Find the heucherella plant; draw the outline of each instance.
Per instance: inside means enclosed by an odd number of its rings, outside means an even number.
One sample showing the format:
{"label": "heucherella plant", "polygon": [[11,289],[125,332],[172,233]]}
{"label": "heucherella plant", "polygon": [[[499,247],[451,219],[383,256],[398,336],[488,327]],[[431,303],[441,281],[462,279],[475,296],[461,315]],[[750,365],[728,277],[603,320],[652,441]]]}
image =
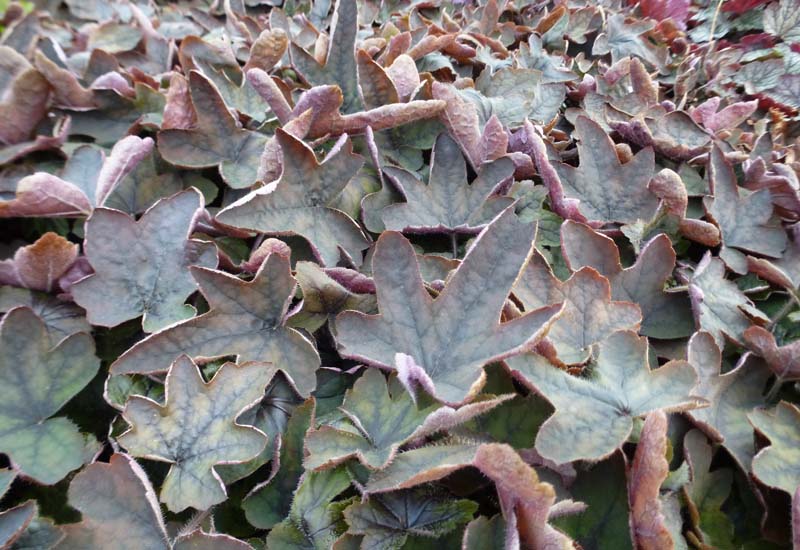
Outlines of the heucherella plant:
{"label": "heucherella plant", "polygon": [[569,2],[300,0],[10,2],[0,0],[0,549],[383,550],[774,549],[800,547],[800,14],[795,0]]}

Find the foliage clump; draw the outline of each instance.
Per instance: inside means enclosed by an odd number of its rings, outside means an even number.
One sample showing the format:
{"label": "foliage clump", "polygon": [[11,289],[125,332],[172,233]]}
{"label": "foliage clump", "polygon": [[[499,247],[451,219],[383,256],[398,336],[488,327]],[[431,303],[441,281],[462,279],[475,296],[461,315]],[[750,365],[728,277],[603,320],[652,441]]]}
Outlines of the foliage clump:
{"label": "foliage clump", "polygon": [[176,3],[151,0],[0,1],[0,549],[463,549],[786,548],[800,544],[800,144],[800,11],[794,0],[420,1],[410,0],[198,0]]}

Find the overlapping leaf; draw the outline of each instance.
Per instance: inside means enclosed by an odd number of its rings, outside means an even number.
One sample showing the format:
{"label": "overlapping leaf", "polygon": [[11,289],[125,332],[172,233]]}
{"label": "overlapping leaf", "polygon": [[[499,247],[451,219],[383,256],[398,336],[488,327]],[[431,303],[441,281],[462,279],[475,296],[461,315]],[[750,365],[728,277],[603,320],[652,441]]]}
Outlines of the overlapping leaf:
{"label": "overlapping leaf", "polygon": [[83,465],[86,441],[74,423],[64,416],[49,418],[89,383],[98,371],[99,361],[94,354],[95,348],[91,335],[81,332],[67,337],[54,346],[43,321],[29,308],[17,307],[8,312],[0,323],[0,382],[0,451],[7,455],[23,474],[41,483],[48,484],[56,483],[72,471]]}
{"label": "overlapping leaf", "polygon": [[219,91],[213,83],[200,72],[192,71],[189,75],[189,88],[193,107],[196,114],[196,122],[194,127],[185,129],[167,129],[158,133],[158,149],[164,159],[178,166],[193,168],[200,168],[218,166],[222,176],[232,188],[246,188],[256,183],[258,161],[268,139],[267,135],[240,127],[239,123],[227,107]]}
{"label": "overlapping leaf", "polygon": [[[599,344],[599,352],[586,377],[575,376],[559,369],[539,355],[526,355],[511,359],[507,362],[521,381],[542,395],[554,405],[556,412],[540,427],[536,440],[536,449],[544,457],[560,464],[580,459],[597,460],[609,455],[623,444],[632,432],[634,419],[660,409],[667,412],[695,409],[707,404],[692,392],[698,378],[694,368],[685,361],[673,361],[654,370],[649,369],[647,340],[630,331],[621,331],[613,334]],[[572,442],[568,447],[563,441]]]}
{"label": "overlapping leaf", "polygon": [[[387,368],[393,368],[398,352],[411,357],[420,368],[415,375],[427,390],[445,402],[460,403],[473,396],[483,384],[482,365],[516,353],[543,335],[560,310],[560,305],[544,307],[508,323],[497,324],[508,293],[530,251],[535,233],[534,227],[518,221],[511,210],[505,210],[481,233],[459,267],[451,276],[445,288],[435,300],[425,291],[413,249],[399,233],[385,232],[380,238],[372,261],[380,314],[371,316],[355,312],[345,312],[336,317],[337,339],[342,355]],[[478,280],[493,281],[492,288],[478,288],[471,283]],[[470,303],[468,311],[459,306]]]}
{"label": "overlapping leaf", "polygon": [[[142,315],[144,331],[153,332],[194,315],[194,308],[184,305],[185,299],[197,288],[188,268],[192,265],[215,269],[217,261],[216,247],[212,244],[188,239],[204,202],[198,190],[191,189],[159,201],[137,221],[116,210],[96,209],[87,221],[85,229],[86,236],[85,251],[95,273],[71,286],[71,291],[76,303],[86,309],[88,319],[93,325],[113,326]],[[144,267],[132,270],[132,263]],[[120,297],[109,303],[108,296]]]}
{"label": "overlapping leaf", "polygon": [[277,254],[270,254],[251,281],[245,281],[220,271],[196,267],[190,269],[211,308],[207,313],[168,327],[145,338],[119,357],[111,366],[112,374],[164,372],[174,359],[182,354],[201,359],[211,359],[234,355],[241,361],[267,361],[289,374],[301,393],[306,395],[313,387],[313,374],[320,362],[318,354],[311,342],[299,332],[285,326],[289,304],[296,288],[296,283],[291,274],[289,260]]}
{"label": "overlapping leaf", "polygon": [[766,485],[780,489],[794,495],[800,483],[800,471],[798,457],[800,449],[800,410],[794,405],[782,400],[773,411],[758,409],[748,415],[751,423],[757,430],[770,440],[771,445],[763,449],[753,458],[752,469],[755,476]]}
{"label": "overlapping leaf", "polygon": [[413,232],[475,232],[487,224],[497,214],[513,202],[512,198],[495,195],[499,188],[510,180],[514,169],[510,159],[499,159],[482,165],[475,180],[467,186],[467,170],[466,163],[457,144],[444,133],[437,138],[432,155],[430,176],[427,185],[407,171],[389,166],[384,168],[384,172],[399,188],[406,199],[405,203],[390,205],[383,209],[381,216],[386,228],[390,230]]}
{"label": "overlapping leaf", "polygon": [[258,363],[246,363],[240,366],[230,363],[223,365],[210,382],[205,383],[197,366],[187,356],[180,356],[171,366],[166,379],[165,402],[163,406],[145,397],[133,396],[127,403],[122,416],[131,424],[131,429],[119,437],[119,443],[133,455],[168,462],[172,465],[161,487],[160,498],[171,511],[178,512],[188,507],[204,510],[227,499],[225,488],[214,468],[217,464],[242,462],[256,457],[267,443],[267,437],[259,429],[235,423],[240,414],[260,399],[273,373],[265,365]]}
{"label": "overlapping leaf", "polygon": [[368,246],[368,241],[358,225],[345,213],[332,207],[332,203],[363,164],[361,157],[352,153],[352,144],[347,136],[343,136],[328,154],[322,163],[318,162],[312,149],[300,140],[279,129],[275,133],[283,155],[283,171],[279,179],[264,187],[257,189],[220,212],[216,219],[227,225],[279,235],[293,234],[301,236],[308,240],[318,258],[326,265],[336,266],[342,250],[355,264],[360,264],[361,251]]}

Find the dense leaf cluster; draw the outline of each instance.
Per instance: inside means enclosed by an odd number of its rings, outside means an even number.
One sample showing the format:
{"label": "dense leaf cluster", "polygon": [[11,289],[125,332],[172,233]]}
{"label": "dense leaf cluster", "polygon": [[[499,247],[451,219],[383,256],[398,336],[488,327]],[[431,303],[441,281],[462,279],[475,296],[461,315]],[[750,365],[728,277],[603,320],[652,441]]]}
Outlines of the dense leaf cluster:
{"label": "dense leaf cluster", "polygon": [[190,1],[35,0],[0,3],[0,403],[0,548],[21,549],[557,549],[781,548],[800,545],[800,106],[800,10],[794,0],[467,0],[196,0]]}

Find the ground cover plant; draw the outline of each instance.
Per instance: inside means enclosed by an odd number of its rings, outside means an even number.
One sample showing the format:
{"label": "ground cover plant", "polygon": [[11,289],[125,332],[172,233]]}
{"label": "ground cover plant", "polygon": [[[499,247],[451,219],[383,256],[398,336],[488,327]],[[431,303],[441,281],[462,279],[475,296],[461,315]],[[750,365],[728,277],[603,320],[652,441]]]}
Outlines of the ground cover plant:
{"label": "ground cover plant", "polygon": [[86,0],[0,1],[0,548],[18,549],[611,549],[800,549],[800,8],[794,0],[467,0],[196,0],[181,2]]}

